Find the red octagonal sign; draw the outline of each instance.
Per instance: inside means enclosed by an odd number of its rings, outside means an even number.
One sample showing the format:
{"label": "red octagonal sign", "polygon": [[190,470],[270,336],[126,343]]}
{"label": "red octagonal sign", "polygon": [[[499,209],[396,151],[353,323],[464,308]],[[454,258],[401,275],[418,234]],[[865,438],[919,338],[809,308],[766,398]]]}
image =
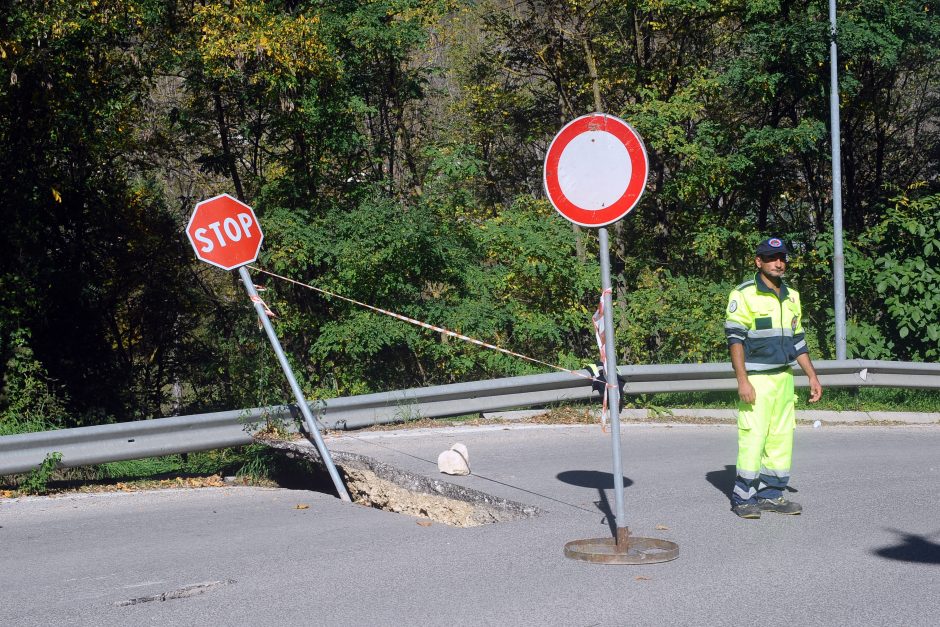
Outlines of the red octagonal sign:
{"label": "red octagonal sign", "polygon": [[227,194],[222,195],[197,203],[186,230],[187,235],[199,259],[226,270],[231,270],[256,260],[264,236],[252,208]]}

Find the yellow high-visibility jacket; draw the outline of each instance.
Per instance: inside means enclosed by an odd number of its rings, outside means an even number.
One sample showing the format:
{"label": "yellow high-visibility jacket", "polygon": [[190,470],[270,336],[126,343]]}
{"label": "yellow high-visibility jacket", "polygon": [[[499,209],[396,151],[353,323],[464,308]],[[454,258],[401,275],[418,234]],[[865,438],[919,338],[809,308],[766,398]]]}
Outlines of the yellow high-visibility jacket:
{"label": "yellow high-visibility jacket", "polygon": [[739,285],[730,292],[724,328],[729,346],[736,343],[744,344],[745,367],[748,372],[758,372],[774,370],[795,365],[797,356],[807,352],[805,337],[801,322],[802,317],[799,293],[782,283],[779,298],[757,273],[754,278]]}

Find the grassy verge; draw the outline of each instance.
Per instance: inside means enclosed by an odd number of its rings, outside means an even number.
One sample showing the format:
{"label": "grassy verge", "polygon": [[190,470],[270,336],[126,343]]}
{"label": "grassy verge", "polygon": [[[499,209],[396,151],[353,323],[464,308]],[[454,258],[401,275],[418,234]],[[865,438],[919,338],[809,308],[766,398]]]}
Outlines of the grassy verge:
{"label": "grassy verge", "polygon": [[[797,389],[797,410],[864,411],[926,412],[940,412],[940,390],[917,390],[886,388],[834,388],[825,390],[823,397],[819,402],[812,404],[807,402],[808,392],[804,389]],[[737,392],[709,392],[644,395],[626,398],[625,406],[643,408],[653,406],[675,408],[721,408],[734,409],[737,405]]]}
{"label": "grassy verge", "polygon": [[54,463],[44,463],[42,467],[30,473],[0,477],[0,496],[8,498],[33,494],[53,494],[63,492],[122,491],[182,487],[207,487],[224,485],[227,477],[232,477],[234,482],[245,485],[276,485],[272,478],[278,472],[282,457],[263,444],[194,453],[164,456],[67,469],[56,468]]}

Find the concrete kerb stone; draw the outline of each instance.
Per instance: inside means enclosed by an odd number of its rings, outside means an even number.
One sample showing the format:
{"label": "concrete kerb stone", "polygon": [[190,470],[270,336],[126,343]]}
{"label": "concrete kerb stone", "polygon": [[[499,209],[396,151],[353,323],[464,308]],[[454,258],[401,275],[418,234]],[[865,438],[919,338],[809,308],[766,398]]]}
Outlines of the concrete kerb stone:
{"label": "concrete kerb stone", "polygon": [[485,412],[481,414],[484,419],[514,421],[537,417],[545,415],[549,413],[550,409],[534,409],[532,410],[516,410],[492,412]]}
{"label": "concrete kerb stone", "polygon": [[940,422],[940,412],[927,412],[923,413],[911,412],[896,412],[874,411],[870,412],[856,411],[834,411],[810,410],[808,411],[797,412],[797,418],[810,421],[818,420],[822,422],[893,422],[913,424],[930,424]]}
{"label": "concrete kerb stone", "polygon": [[[837,423],[849,423],[888,422],[911,424],[940,424],[940,412],[919,412],[855,411],[804,410],[797,410],[797,420],[806,422]],[[675,408],[662,410],[638,409],[626,409],[621,412],[621,419],[634,420],[645,420],[653,418],[693,418],[705,420],[733,420],[737,418],[737,409],[695,409]],[[522,420],[547,414],[551,410],[545,409],[482,413],[484,419],[496,419],[509,421]]]}

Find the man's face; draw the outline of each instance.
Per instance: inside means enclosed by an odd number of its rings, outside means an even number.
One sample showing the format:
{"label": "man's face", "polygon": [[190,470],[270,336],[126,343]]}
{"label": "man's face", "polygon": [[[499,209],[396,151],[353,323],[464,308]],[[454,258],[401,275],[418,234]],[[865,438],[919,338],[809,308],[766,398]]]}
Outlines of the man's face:
{"label": "man's face", "polygon": [[770,255],[758,255],[755,260],[758,271],[766,277],[776,280],[783,278],[786,268],[786,254],[781,253]]}

